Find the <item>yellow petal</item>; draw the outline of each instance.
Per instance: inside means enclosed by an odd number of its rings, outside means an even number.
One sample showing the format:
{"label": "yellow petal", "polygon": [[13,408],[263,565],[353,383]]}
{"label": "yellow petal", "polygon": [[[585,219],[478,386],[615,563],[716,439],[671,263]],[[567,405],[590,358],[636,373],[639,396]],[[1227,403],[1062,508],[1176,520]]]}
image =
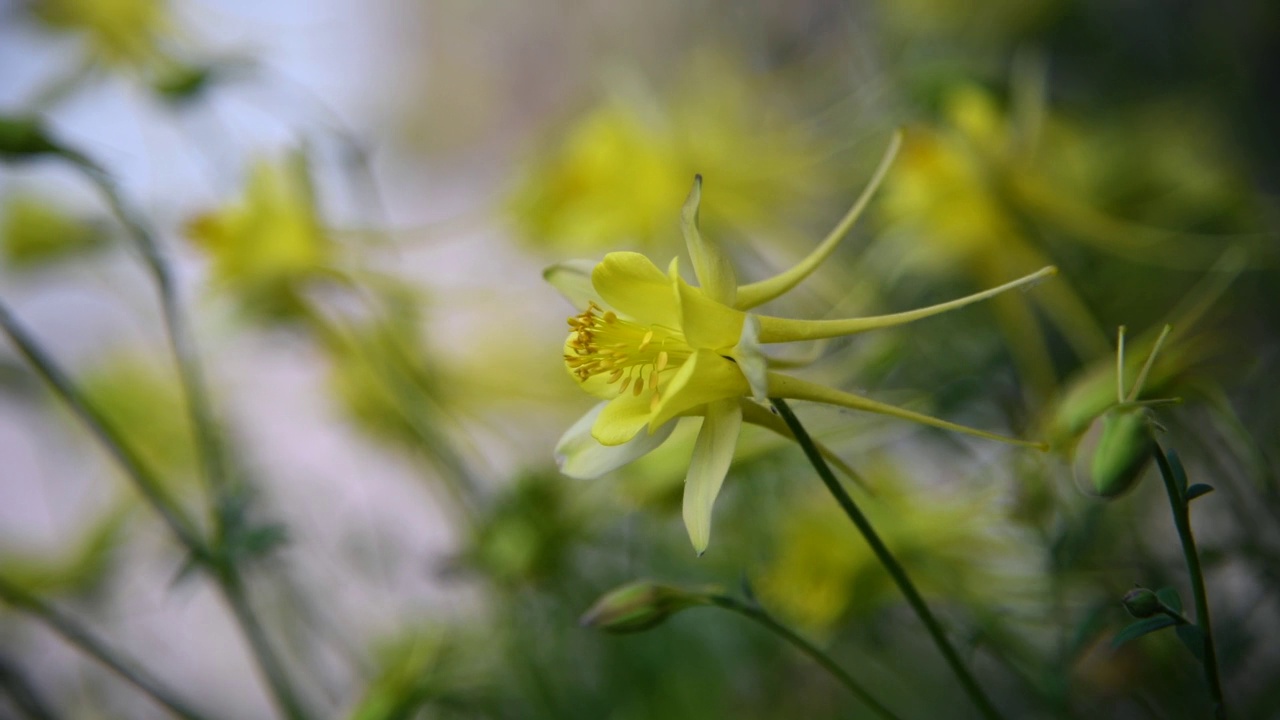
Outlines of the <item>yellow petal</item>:
{"label": "yellow petal", "polygon": [[731,464],[742,421],[742,410],[736,399],[715,401],[708,406],[705,419],[698,435],[687,475],[683,503],[683,518],[695,551],[702,556],[709,543],[713,505]]}
{"label": "yellow petal", "polygon": [[651,431],[671,419],[698,407],[717,400],[734,399],[750,395],[751,389],[742,373],[733,361],[707,350],[698,350],[682,365],[678,372],[662,389],[662,396],[649,421]]}
{"label": "yellow petal", "polygon": [[[646,393],[636,396],[629,392],[618,395],[607,403],[594,423],[591,430],[592,437],[603,445],[610,446],[622,445],[633,439],[640,430],[646,426],[652,414],[650,407],[650,396]],[[661,423],[652,425],[650,432],[655,432]]]}
{"label": "yellow petal", "polygon": [[608,404],[600,403],[580,419],[561,437],[555,449],[555,457],[561,472],[569,477],[581,479],[592,479],[625,465],[646,454],[660,445],[668,438],[677,423],[670,422],[662,426],[654,434],[638,433],[629,441],[621,445],[607,446],[600,443],[591,434],[591,429]]}
{"label": "yellow petal", "polygon": [[696,349],[727,350],[734,347],[739,341],[746,317],[744,313],[712,299],[699,289],[691,286],[678,276],[674,262],[671,271],[679,302],[680,318],[680,327],[689,345]]}
{"label": "yellow petal", "polygon": [[659,325],[671,328],[679,328],[679,308],[667,274],[658,268],[644,255],[632,252],[614,252],[607,255],[592,271],[592,283],[599,296],[610,306],[621,314],[647,325]]}
{"label": "yellow petal", "polygon": [[698,226],[698,212],[701,195],[702,176],[698,174],[681,212],[682,230],[688,251],[692,260],[695,273],[702,291],[711,299],[731,306],[735,301],[737,290],[737,275],[730,260],[717,243],[705,241]]}

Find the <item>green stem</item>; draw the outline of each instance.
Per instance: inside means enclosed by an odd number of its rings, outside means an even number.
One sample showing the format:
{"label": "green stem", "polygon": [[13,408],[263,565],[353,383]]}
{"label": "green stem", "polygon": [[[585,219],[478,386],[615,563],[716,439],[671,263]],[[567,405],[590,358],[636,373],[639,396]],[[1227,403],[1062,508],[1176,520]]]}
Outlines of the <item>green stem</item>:
{"label": "green stem", "polygon": [[857,698],[879,716],[888,720],[898,720],[898,716],[878,701],[849,674],[818,648],[776,620],[761,608],[741,602],[731,596],[715,594],[706,597],[715,606],[726,609],[748,618],[758,623],[790,643],[817,663],[835,677]]}
{"label": "green stem", "polygon": [[1166,455],[1157,442],[1153,451],[1163,480],[1191,582],[1196,612],[1196,623],[1202,632],[1204,640],[1202,665],[1211,698],[1214,704],[1214,716],[1220,720],[1226,717],[1225,704],[1218,670],[1205,582],[1190,522],[1189,505]]}
{"label": "green stem", "polygon": [[24,715],[32,720],[57,720],[59,716],[50,708],[29,681],[7,656],[0,655],[0,691],[7,695],[12,705],[21,711]]}
{"label": "green stem", "polygon": [[120,465],[132,480],[148,503],[156,510],[180,542],[202,561],[208,561],[210,553],[194,524],[166,495],[158,477],[154,475],[116,429],[84,395],[60,366],[43,349],[35,339],[0,301],[0,326],[22,355]]}
{"label": "green stem", "polygon": [[0,599],[16,608],[39,618],[63,638],[89,655],[171,711],[174,715],[187,720],[205,720],[206,716],[195,710],[185,701],[179,698],[154,677],[135,662],[124,658],[119,651],[109,647],[105,642],[79,623],[50,604],[0,577]]}
{"label": "green stem", "polygon": [[857,528],[927,629],[935,644],[973,702],[987,719],[996,720],[1001,716],[962,661],[946,637],[945,632],[900,564],[885,545],[867,519],[838,481],[813,441],[785,401],[779,398],[771,398],[771,402],[792,431],[807,457],[828,489],[846,514]]}
{"label": "green stem", "polygon": [[113,213],[133,237],[157,288],[167,334],[185,397],[201,462],[202,475],[210,497],[216,552],[209,567],[250,646],[259,668],[266,680],[279,711],[292,720],[303,720],[307,716],[284,668],[245,594],[240,573],[233,560],[220,550],[226,539],[226,524],[222,509],[233,490],[226,469],[223,448],[207,391],[196,346],[182,312],[171,268],[153,234],[146,225],[127,205],[110,176],[98,166],[77,153],[63,153],[83,171],[103,195]]}

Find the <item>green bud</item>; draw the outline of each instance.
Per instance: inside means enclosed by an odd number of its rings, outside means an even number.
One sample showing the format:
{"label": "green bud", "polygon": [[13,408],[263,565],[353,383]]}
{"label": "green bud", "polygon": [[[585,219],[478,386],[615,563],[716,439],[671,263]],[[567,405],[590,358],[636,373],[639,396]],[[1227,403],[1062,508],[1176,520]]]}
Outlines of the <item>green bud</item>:
{"label": "green bud", "polygon": [[658,625],[677,612],[707,602],[703,596],[676,588],[647,581],[638,581],[605,593],[580,619],[580,625],[620,634],[644,631]]}
{"label": "green bud", "polygon": [[50,138],[39,119],[30,117],[0,116],[0,158],[17,160],[48,153],[57,153],[60,149]]}
{"label": "green bud", "polygon": [[1133,617],[1142,619],[1152,617],[1160,613],[1162,604],[1156,593],[1146,588],[1136,587],[1125,594],[1122,600],[1124,607]]}
{"label": "green bud", "polygon": [[1101,419],[1101,435],[1090,461],[1090,478],[1095,491],[1103,497],[1115,497],[1130,489],[1141,476],[1152,458],[1155,442],[1151,432],[1149,413],[1144,407],[1116,407],[1106,412]]}

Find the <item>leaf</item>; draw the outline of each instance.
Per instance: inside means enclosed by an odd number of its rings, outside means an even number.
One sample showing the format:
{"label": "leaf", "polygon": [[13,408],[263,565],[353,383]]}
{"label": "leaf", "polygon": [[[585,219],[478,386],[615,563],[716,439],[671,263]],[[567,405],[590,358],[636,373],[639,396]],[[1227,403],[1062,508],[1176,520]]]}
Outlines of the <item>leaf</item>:
{"label": "leaf", "polygon": [[1214,487],[1204,483],[1197,483],[1186,489],[1185,495],[1185,499],[1188,503],[1193,500],[1214,491]]}
{"label": "leaf", "polygon": [[1179,639],[1186,648],[1195,656],[1197,660],[1203,664],[1204,660],[1205,638],[1202,630],[1198,625],[1190,624],[1184,624],[1177,627],[1175,631]]}
{"label": "leaf", "polygon": [[1142,636],[1176,624],[1176,620],[1168,616],[1163,615],[1135,621],[1122,630],[1112,639],[1111,647],[1115,649],[1132,640]]}
{"label": "leaf", "polygon": [[1156,596],[1164,605],[1178,613],[1182,613],[1183,609],[1183,605],[1180,596],[1175,588],[1171,587],[1165,587],[1156,591]]}
{"label": "leaf", "polygon": [[1187,476],[1176,450],[1170,449],[1166,451],[1166,458],[1173,473],[1175,482],[1184,498],[1187,496],[1188,482]]}

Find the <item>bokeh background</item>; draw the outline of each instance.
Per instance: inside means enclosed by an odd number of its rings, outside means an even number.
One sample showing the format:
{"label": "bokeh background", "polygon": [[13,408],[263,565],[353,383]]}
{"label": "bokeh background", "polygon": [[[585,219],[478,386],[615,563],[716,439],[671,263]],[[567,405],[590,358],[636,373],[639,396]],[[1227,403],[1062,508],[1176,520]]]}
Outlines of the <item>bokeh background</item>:
{"label": "bokeh background", "polygon": [[[695,173],[704,175],[702,229],[729,248],[743,278],[761,279],[805,255],[862,191],[897,127],[905,139],[892,171],[840,253],[771,311],[805,318],[892,312],[973,292],[1055,263],[1061,275],[1030,290],[913,325],[786,352],[814,379],[977,427],[1052,443],[1046,454],[943,433],[887,418],[801,405],[802,419],[867,480],[858,497],[949,627],[969,663],[1009,717],[1205,717],[1209,710],[1196,661],[1167,631],[1113,649],[1111,640],[1130,620],[1118,600],[1134,584],[1190,590],[1161,486],[1154,472],[1117,500],[1099,499],[1078,467],[1091,423],[1114,398],[1115,328],[1128,326],[1130,382],[1165,321],[1175,326],[1142,395],[1184,399],[1157,416],[1192,477],[1217,489],[1193,505],[1232,715],[1262,718],[1280,714],[1280,615],[1277,374],[1279,370],[1280,6],[1270,2],[856,0],[792,2],[616,2],[0,0],[0,116],[39,116],[60,140],[101,164],[170,257],[209,385],[245,524],[258,532],[243,561],[250,597],[314,718],[816,718],[861,716],[865,709],[806,658],[742,617],[694,608],[643,634],[617,637],[578,627],[577,617],[603,592],[635,578],[753,593],[767,610],[817,643],[903,717],[976,715],[917,622],[793,445],[747,430],[717,508],[711,550],[695,558],[679,518],[682,483],[697,420],[645,459],[593,482],[561,477],[551,454],[559,435],[594,402],[566,374],[559,355],[572,306],[541,280],[547,264],[632,248],[663,262],[682,252],[678,212]],[[9,344],[0,342],[0,578],[63,609],[214,718],[267,718],[277,712],[225,605],[116,465]],[[0,165],[0,297],[164,481],[165,496],[201,519],[210,513],[192,430],[153,285],[121,220],[79,170],[52,158]],[[0,606],[0,717],[167,718],[165,710],[17,607]]]}

